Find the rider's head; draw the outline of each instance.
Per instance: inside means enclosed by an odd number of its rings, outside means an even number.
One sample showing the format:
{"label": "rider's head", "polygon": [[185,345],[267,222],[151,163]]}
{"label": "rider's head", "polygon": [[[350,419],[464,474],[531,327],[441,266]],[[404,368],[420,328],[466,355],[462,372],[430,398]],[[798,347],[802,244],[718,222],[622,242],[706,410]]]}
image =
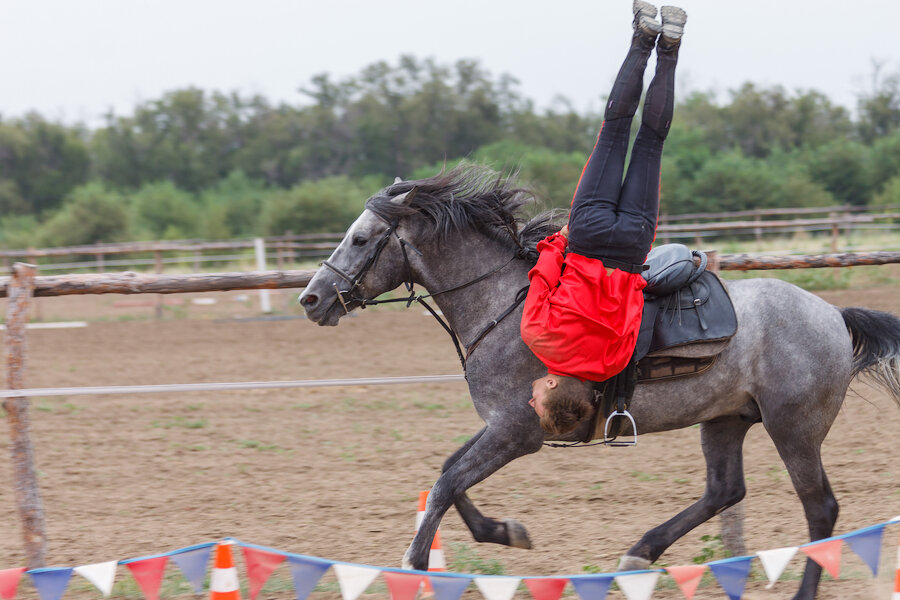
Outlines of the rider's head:
{"label": "rider's head", "polygon": [[529,403],[535,410],[539,417],[542,429],[548,433],[555,435],[561,435],[573,431],[579,423],[590,415],[592,408],[592,392],[590,384],[573,377],[553,374],[549,374],[534,381],[532,385],[532,397]]}

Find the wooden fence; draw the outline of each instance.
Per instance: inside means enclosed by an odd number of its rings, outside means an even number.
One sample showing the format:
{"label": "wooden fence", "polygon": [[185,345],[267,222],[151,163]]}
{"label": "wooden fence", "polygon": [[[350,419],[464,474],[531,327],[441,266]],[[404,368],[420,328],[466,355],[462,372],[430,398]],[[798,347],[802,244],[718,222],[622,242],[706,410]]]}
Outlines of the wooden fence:
{"label": "wooden fence", "polygon": [[[305,287],[316,272],[307,270],[271,271],[179,275],[167,274],[114,273],[36,276],[35,266],[17,262],[12,269],[12,276],[0,278],[0,297],[7,297],[6,336],[7,389],[11,391],[23,389],[26,357],[25,333],[29,304],[32,296],[55,296],[89,294],[129,294],[150,293],[163,294],[220,291],[240,289],[276,289]],[[3,403],[10,429],[10,445],[14,477],[16,504],[23,526],[24,545],[30,569],[44,566],[46,539],[43,510],[37,484],[33,449],[29,435],[28,397],[7,393]],[[900,263],[900,252],[875,252],[862,254],[838,254],[787,257],[783,256],[711,255],[710,265],[714,269],[737,270],[811,268]],[[728,513],[727,527],[737,532],[737,540],[729,544],[730,548],[740,548],[740,527],[742,510],[739,506]]]}
{"label": "wooden fence", "polygon": [[[834,254],[841,248],[840,237],[843,233],[849,237],[856,232],[875,230],[900,232],[900,205],[874,207],[838,206],[808,208],[768,209],[722,213],[696,213],[684,215],[661,215],[657,237],[661,242],[680,241],[700,247],[707,246],[712,238],[751,236],[758,241],[769,235],[782,235],[803,232],[820,235],[827,240],[826,247]],[[42,273],[92,270],[98,273],[125,268],[148,267],[160,274],[167,265],[187,265],[195,272],[201,271],[206,263],[218,265],[253,261],[254,239],[223,241],[184,240],[96,244],[53,248],[0,250],[0,255],[7,269],[13,261],[19,260],[38,265]],[[263,239],[267,259],[279,270],[291,268],[298,263],[328,257],[344,235],[338,233],[277,236]]]}

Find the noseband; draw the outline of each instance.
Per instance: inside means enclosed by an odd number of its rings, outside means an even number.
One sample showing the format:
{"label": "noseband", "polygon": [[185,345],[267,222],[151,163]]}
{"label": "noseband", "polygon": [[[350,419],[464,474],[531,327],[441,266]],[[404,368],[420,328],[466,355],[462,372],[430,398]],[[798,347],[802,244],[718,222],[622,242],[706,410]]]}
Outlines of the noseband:
{"label": "noseband", "polygon": [[[355,302],[363,309],[367,306],[385,303],[405,302],[408,309],[413,303],[418,303],[425,307],[451,337],[464,371],[468,357],[485,336],[524,301],[528,286],[519,290],[513,303],[499,316],[480,331],[473,341],[466,345],[467,352],[463,353],[459,337],[455,331],[424,299],[462,289],[481,281],[499,272],[514,260],[524,256],[524,249],[520,246],[521,252],[516,252],[509,260],[492,270],[462,284],[429,294],[416,294],[407,247],[421,256],[422,252],[398,235],[399,217],[390,220],[375,210],[371,211],[388,224],[388,228],[376,243],[375,250],[369,257],[355,276],[351,276],[328,260],[324,260],[321,264],[331,270],[349,285],[349,289],[341,290],[337,284],[333,284],[336,296],[347,315],[350,310],[347,304]],[[382,300],[364,298],[357,293],[363,279],[375,265],[393,235],[401,247],[405,270],[404,285],[409,293],[408,297]]]}

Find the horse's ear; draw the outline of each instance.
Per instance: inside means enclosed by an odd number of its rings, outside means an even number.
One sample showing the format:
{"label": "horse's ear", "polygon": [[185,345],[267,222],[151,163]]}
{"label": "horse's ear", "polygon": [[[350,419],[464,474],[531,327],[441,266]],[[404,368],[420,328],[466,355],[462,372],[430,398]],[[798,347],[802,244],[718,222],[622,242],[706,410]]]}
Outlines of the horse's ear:
{"label": "horse's ear", "polygon": [[402,181],[401,177],[397,176],[394,181],[393,183],[394,185],[398,183],[402,182]]}
{"label": "horse's ear", "polygon": [[392,203],[403,205],[409,205],[415,196],[418,191],[418,187],[414,187],[407,192],[399,194],[391,199]]}

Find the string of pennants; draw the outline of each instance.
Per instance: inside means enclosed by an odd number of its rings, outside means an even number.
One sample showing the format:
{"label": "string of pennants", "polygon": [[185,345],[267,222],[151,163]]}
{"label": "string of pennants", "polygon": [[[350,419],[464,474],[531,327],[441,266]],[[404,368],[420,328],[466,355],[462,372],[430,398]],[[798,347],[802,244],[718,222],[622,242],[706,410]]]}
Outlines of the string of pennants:
{"label": "string of pennants", "polygon": [[[604,600],[614,580],[628,600],[649,600],[661,575],[666,574],[674,580],[687,600],[692,599],[706,570],[711,572],[730,600],[742,598],[754,558],[759,559],[769,581],[768,588],[773,587],[791,559],[800,551],[818,563],[836,580],[840,574],[842,544],[846,543],[877,577],[884,527],[900,521],[899,515],[889,521],[804,545],[757,552],[755,556],[734,557],[698,565],[677,566],[651,570],[570,576],[494,576],[443,572],[439,573],[367,566],[290,553],[233,539],[196,545],[157,555],[64,568],[44,568],[27,570],[23,567],[0,570],[0,600],[14,600],[23,574],[27,574],[42,600],[61,600],[74,572],[88,580],[107,598],[111,594],[118,565],[125,565],[147,600],[158,600],[165,569],[170,560],[177,566],[197,594],[202,594],[210,557],[214,549],[226,545],[239,546],[243,553],[251,600],[256,600],[266,581],[281,563],[288,563],[297,600],[305,600],[329,568],[334,570],[344,600],[356,600],[381,574],[393,600],[414,600],[426,578],[432,586],[435,600],[457,600],[473,581],[486,600],[510,600],[523,581],[535,600],[558,600],[569,582],[581,600]],[[236,591],[238,577],[231,561],[224,570],[219,568],[217,552],[217,563],[211,576],[212,600],[216,600],[217,580],[231,580]],[[895,594],[900,593],[900,547],[898,543],[898,559]]]}

